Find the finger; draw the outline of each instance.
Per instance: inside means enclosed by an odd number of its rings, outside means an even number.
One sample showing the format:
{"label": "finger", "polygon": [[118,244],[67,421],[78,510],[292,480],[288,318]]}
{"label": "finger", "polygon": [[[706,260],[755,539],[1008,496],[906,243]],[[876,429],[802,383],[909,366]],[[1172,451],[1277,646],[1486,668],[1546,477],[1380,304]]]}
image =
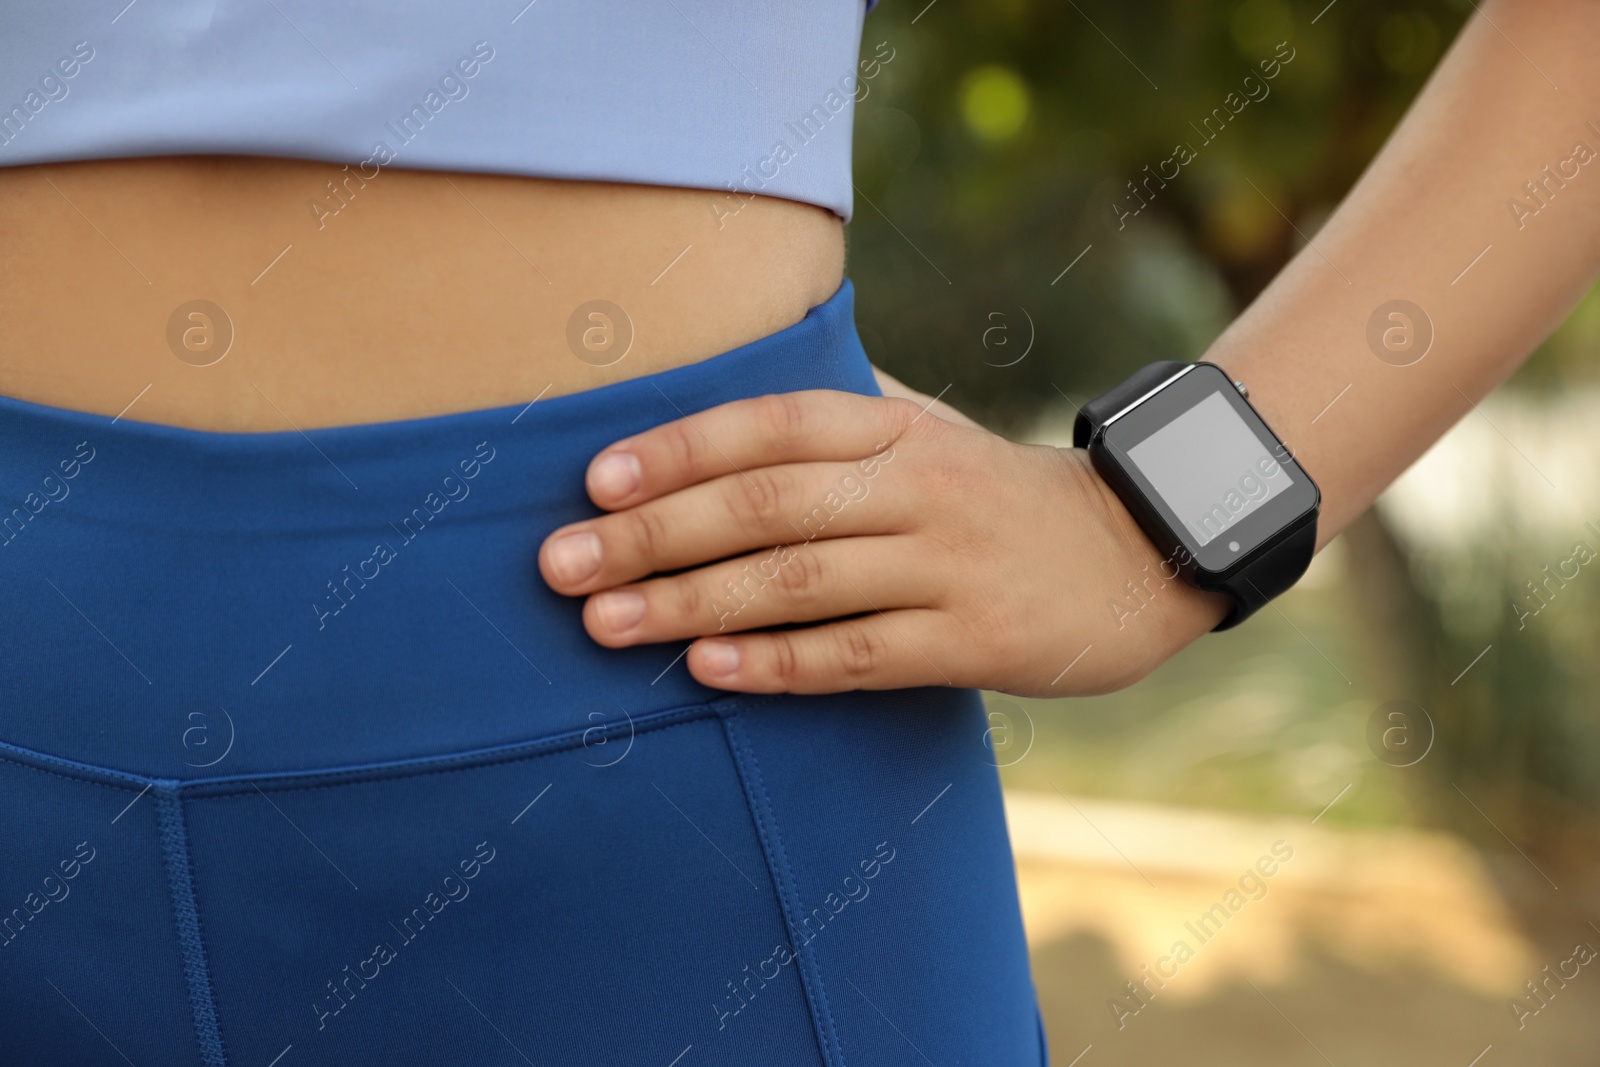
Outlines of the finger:
{"label": "finger", "polygon": [[865,478],[854,464],[814,463],[763,467],[714,479],[602,517],[558,529],[547,538],[539,553],[540,571],[552,588],[568,595],[582,595],[662,572],[719,560],[754,549],[837,537],[898,532],[909,519],[909,495],[889,479]]}
{"label": "finger", "polygon": [[700,683],[717,688],[749,692],[831,693],[859,689],[881,689],[953,684],[949,664],[940,665],[944,629],[939,612],[923,609],[887,611],[815,627],[700,639],[691,647],[687,658],[690,671]]}
{"label": "finger", "polygon": [[793,623],[830,619],[883,609],[929,604],[929,584],[925,571],[909,564],[903,537],[862,537],[794,546],[784,545],[705,568],[600,593],[587,600],[583,614],[585,628],[598,643],[612,648]]}
{"label": "finger", "polygon": [[609,510],[627,507],[711,478],[783,462],[862,460],[895,441],[921,411],[909,401],[827,390],[814,390],[765,396],[728,403],[666,424],[611,445],[592,460],[585,480],[591,500]]}

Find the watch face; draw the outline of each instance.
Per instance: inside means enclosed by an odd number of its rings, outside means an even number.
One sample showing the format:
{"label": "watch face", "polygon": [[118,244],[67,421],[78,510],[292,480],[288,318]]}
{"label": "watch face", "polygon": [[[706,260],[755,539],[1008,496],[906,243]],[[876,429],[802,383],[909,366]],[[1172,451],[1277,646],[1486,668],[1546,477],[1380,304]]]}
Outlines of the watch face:
{"label": "watch face", "polygon": [[1198,364],[1107,424],[1102,441],[1107,453],[1154,507],[1168,527],[1202,569],[1215,572],[1227,570],[1296,519],[1315,507],[1319,497],[1314,485],[1220,369],[1208,364]]}

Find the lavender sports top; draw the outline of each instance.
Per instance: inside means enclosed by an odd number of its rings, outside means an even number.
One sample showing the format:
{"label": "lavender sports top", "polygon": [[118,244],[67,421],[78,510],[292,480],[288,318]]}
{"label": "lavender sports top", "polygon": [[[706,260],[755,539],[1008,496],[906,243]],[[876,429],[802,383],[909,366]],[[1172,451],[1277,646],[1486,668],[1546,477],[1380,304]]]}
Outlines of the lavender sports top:
{"label": "lavender sports top", "polygon": [[854,99],[865,95],[885,56],[860,58],[863,0],[456,0],[426,3],[362,0],[131,0],[0,0],[0,165],[175,154],[230,154],[295,157],[348,165],[368,178],[387,166],[641,183],[760,193],[820,205],[848,220],[851,210],[850,154]]}

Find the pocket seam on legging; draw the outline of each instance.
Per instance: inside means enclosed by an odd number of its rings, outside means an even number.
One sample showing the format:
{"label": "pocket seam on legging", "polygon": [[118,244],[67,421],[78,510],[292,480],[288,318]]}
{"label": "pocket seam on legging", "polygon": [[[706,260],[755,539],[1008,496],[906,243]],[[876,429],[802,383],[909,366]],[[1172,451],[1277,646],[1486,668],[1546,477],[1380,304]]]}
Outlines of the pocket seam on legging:
{"label": "pocket seam on legging", "polygon": [[[797,893],[779,828],[763,781],[754,747],[744,733],[739,711],[733,710],[720,716],[730,753],[768,868],[768,877],[777,892],[780,913],[789,931],[796,929],[794,918],[798,910]],[[844,1067],[844,1061],[819,964],[807,941],[800,941],[795,951],[819,1049],[828,1067]],[[757,706],[765,700],[744,703],[745,707]],[[738,708],[740,701],[731,701],[731,705]]]}
{"label": "pocket seam on legging", "polygon": [[[724,699],[664,709],[634,718],[587,727],[578,727],[540,737],[458,752],[405,758],[330,768],[289,771],[270,771],[210,778],[182,779],[140,774],[78,761],[0,740],[0,761],[71,781],[91,783],[121,790],[138,791],[162,784],[182,797],[217,797],[261,791],[288,792],[335,787],[360,782],[428,775],[519,761],[579,748],[596,735],[610,736],[630,730],[636,734],[653,732],[721,715],[720,706],[733,703]],[[279,784],[314,781],[316,785],[289,785]]]}
{"label": "pocket seam on legging", "polygon": [[[332,771],[300,773],[272,773],[262,776],[243,776],[222,780],[200,780],[183,783],[179,788],[184,797],[194,799],[210,799],[252,795],[255,791],[281,793],[309,792],[374,782],[448,774],[525,761],[570,751],[584,746],[585,731],[570,737],[562,735],[516,743],[505,748],[450,756],[426,757],[416,763],[359,765]],[[718,712],[707,704],[665,712],[662,718],[634,728],[634,735],[660,732],[718,717]],[[279,783],[303,782],[309,779],[322,779],[313,784],[288,785]],[[606,728],[627,725],[614,722]]]}
{"label": "pocket seam on legging", "polygon": [[[96,785],[121,791],[140,791],[163,779],[143,778],[110,769],[75,763],[42,753],[38,753],[0,742],[11,755],[0,754],[0,762],[75,783]],[[74,773],[45,764],[66,763],[74,771],[81,769],[81,773]],[[106,780],[107,778],[128,780]]]}

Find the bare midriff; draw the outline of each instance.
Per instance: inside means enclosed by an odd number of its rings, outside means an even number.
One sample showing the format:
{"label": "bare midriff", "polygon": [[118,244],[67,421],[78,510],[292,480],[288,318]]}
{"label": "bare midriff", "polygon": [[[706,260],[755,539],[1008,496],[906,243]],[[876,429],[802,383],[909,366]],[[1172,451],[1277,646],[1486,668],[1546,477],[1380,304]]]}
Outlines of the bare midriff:
{"label": "bare midriff", "polygon": [[699,361],[791,326],[834,293],[843,278],[842,222],[826,209],[790,201],[680,188],[389,169],[363,180],[355,168],[300,160],[218,156],[125,159],[0,168],[0,394],[36,403],[202,430],[258,432],[389,421],[527,403]]}

